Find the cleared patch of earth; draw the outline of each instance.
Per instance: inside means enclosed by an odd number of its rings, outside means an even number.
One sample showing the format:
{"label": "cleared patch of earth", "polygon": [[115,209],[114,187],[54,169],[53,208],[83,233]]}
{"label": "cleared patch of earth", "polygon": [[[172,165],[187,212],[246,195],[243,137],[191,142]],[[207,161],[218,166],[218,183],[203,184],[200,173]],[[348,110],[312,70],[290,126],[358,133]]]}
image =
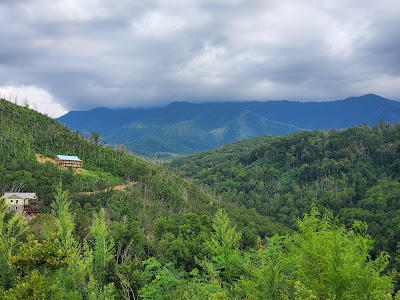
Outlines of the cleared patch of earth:
{"label": "cleared patch of earth", "polygon": [[122,190],[134,184],[137,184],[137,182],[128,182],[128,183],[121,185],[119,185],[102,190],[93,191],[89,192],[81,192],[78,194],[85,195],[91,195],[93,194],[105,192],[113,190]]}
{"label": "cleared patch of earth", "polygon": [[55,160],[51,158],[42,156],[41,154],[35,154],[36,159],[39,163],[52,162],[50,163],[56,164]]}

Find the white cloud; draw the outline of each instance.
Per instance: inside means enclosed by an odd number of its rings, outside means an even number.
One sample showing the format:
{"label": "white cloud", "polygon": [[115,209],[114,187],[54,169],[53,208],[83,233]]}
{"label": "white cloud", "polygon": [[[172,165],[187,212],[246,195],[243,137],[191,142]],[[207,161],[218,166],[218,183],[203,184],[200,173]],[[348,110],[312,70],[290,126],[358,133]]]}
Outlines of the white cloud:
{"label": "white cloud", "polygon": [[87,0],[83,1],[79,0],[54,0],[50,1],[46,0],[37,0],[30,2],[31,1],[22,2],[19,6],[26,18],[32,22],[44,22],[77,21],[89,21],[98,18],[105,18],[109,16],[108,10],[100,0]]}
{"label": "white cloud", "polygon": [[167,34],[173,33],[182,29],[185,24],[184,19],[173,15],[168,15],[161,12],[156,11],[152,11],[137,19],[132,22],[132,28],[134,32],[140,36],[158,37],[162,37],[166,38]]}
{"label": "white cloud", "polygon": [[376,77],[367,79],[363,81],[359,82],[353,82],[350,86],[353,90],[352,95],[358,95],[358,91],[361,90],[365,91],[365,93],[374,93],[390,99],[396,100],[400,101],[400,76],[395,76],[381,75]]}
{"label": "white cloud", "polygon": [[0,27],[8,29],[0,31],[0,86],[35,87],[47,94],[47,98],[71,110],[87,109],[97,106],[119,107],[160,105],[174,100],[201,101],[271,99],[311,99],[316,100],[335,99],[372,92],[396,99],[400,98],[398,79],[400,75],[400,42],[398,35],[400,24],[400,1],[396,0],[339,0],[335,1],[249,0],[197,0],[189,1],[175,0],[121,1],[95,0],[31,0],[11,1],[0,1]]}
{"label": "white cloud", "polygon": [[223,85],[228,78],[226,75],[226,69],[229,68],[231,61],[230,55],[225,47],[212,46],[208,44],[205,44],[203,50],[198,55],[194,56],[189,60],[180,65],[175,66],[176,68],[172,73],[175,79],[182,82],[186,81],[193,85],[198,84]]}
{"label": "white cloud", "polygon": [[16,103],[20,105],[27,105],[31,108],[42,113],[50,116],[51,117],[56,118],[68,112],[49,92],[41,88],[33,86],[0,86],[0,95],[1,97]]}

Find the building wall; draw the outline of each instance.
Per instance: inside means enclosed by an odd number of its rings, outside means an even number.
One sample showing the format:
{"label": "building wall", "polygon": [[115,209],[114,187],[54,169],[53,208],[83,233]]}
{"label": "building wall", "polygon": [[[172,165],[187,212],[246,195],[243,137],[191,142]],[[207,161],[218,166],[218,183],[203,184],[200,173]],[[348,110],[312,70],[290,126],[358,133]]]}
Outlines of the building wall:
{"label": "building wall", "polygon": [[81,166],[81,162],[79,161],[73,161],[61,160],[57,160],[57,164],[59,167],[63,167],[67,168],[65,167],[80,168]]}
{"label": "building wall", "polygon": [[[16,214],[20,215],[23,213],[24,209],[24,199],[7,199],[6,202],[9,208],[9,211],[15,211]],[[17,200],[18,202],[18,203],[16,202]]]}
{"label": "building wall", "polygon": [[[7,198],[9,199],[5,199],[5,203],[8,205],[9,209],[9,211],[13,211],[18,215],[22,215],[24,211],[25,211],[29,208],[26,205],[30,203],[32,203],[36,204],[36,205],[38,209],[38,201],[37,199],[31,199],[25,198],[27,199],[17,198]],[[37,210],[36,212],[39,212],[37,208]]]}
{"label": "building wall", "polygon": [[5,199],[7,205],[12,206],[22,206],[23,208],[24,203],[24,199],[19,198],[19,199],[12,198],[10,199]]}

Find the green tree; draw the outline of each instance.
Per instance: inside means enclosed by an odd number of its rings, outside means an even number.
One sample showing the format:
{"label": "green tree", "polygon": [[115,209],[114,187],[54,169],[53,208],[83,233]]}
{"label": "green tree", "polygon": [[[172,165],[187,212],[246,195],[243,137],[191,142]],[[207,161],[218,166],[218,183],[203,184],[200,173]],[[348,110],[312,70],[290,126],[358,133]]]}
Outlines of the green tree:
{"label": "green tree", "polygon": [[266,246],[262,244],[261,239],[258,240],[258,247],[257,251],[251,250],[245,253],[245,267],[241,277],[235,287],[235,291],[241,298],[250,299],[265,299],[267,300],[288,299],[291,291],[290,276],[292,270],[292,264],[286,248],[288,237],[276,235],[266,240]]}
{"label": "green tree", "polygon": [[90,257],[91,265],[91,272],[89,278],[88,291],[89,299],[113,299],[115,292],[114,282],[107,283],[107,277],[112,271],[113,263],[115,263],[114,256],[114,240],[109,237],[108,230],[105,218],[105,211],[103,207],[99,213],[94,216],[93,222],[90,230],[92,237],[92,248],[87,250],[87,256]]}
{"label": "green tree", "polygon": [[299,232],[293,235],[290,247],[290,253],[295,267],[294,275],[298,283],[297,287],[302,287],[315,294],[318,298],[329,299],[390,299],[393,291],[392,278],[383,274],[389,259],[388,254],[382,253],[374,260],[370,258],[369,253],[372,248],[373,243],[370,237],[366,236],[366,223],[356,222],[352,230],[347,230],[344,226],[339,224],[337,219],[333,217],[331,213],[327,212],[320,217],[318,210],[313,206],[310,214],[305,214],[304,218],[298,222]]}
{"label": "green tree", "polygon": [[99,141],[100,137],[100,134],[98,132],[92,131],[91,135],[91,139],[95,145],[97,145]]}
{"label": "green tree", "polygon": [[0,197],[0,286],[6,289],[11,286],[14,280],[14,271],[10,268],[8,263],[12,253],[18,246],[21,242],[21,238],[27,229],[27,223],[23,219],[18,217],[14,215],[8,217],[8,207],[3,200],[3,197]]}
{"label": "green tree", "polygon": [[60,182],[57,188],[55,198],[51,205],[52,209],[52,214],[56,217],[55,222],[57,229],[58,235],[63,248],[66,249],[70,249],[75,246],[75,241],[73,237],[74,225],[74,219],[70,208],[71,204],[71,201],[68,197],[68,192],[63,190]]}
{"label": "green tree", "polygon": [[175,269],[171,262],[163,266],[154,258],[150,258],[142,263],[145,265],[145,271],[148,275],[151,281],[139,291],[139,294],[142,299],[151,299],[155,300],[164,299],[179,299],[183,297],[181,293],[178,294],[178,287],[184,283],[183,279],[183,274]]}
{"label": "green tree", "polygon": [[236,232],[236,226],[231,227],[229,218],[226,212],[221,209],[219,209],[216,214],[212,225],[213,231],[208,242],[208,246],[211,252],[212,259],[216,266],[216,268],[220,273],[222,280],[229,284],[232,284],[234,280],[240,277],[242,266],[242,260],[239,248],[239,242],[242,234]]}

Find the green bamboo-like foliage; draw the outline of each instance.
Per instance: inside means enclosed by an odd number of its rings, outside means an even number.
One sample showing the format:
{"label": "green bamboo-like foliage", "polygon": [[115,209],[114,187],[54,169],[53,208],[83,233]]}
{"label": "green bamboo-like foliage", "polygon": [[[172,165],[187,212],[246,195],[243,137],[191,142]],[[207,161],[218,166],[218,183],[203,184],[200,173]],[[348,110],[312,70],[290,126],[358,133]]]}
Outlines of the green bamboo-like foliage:
{"label": "green bamboo-like foliage", "polygon": [[14,272],[9,268],[8,261],[11,255],[21,242],[21,238],[27,230],[27,222],[23,219],[16,216],[6,216],[8,211],[8,206],[4,202],[3,197],[0,197],[0,287],[8,288],[14,280]]}
{"label": "green bamboo-like foliage", "polygon": [[105,210],[101,209],[99,213],[94,216],[93,223],[91,227],[91,233],[93,237],[93,242],[92,253],[93,257],[92,266],[92,271],[93,275],[98,282],[103,286],[106,282],[106,277],[110,270],[111,265],[114,260],[114,240],[109,237],[108,230],[106,223],[105,216]]}
{"label": "green bamboo-like foliage", "polygon": [[222,278],[228,283],[232,283],[234,279],[240,277],[241,267],[241,261],[239,247],[239,242],[241,237],[240,233],[236,232],[236,226],[231,227],[229,218],[226,212],[221,209],[219,209],[216,214],[212,225],[213,231],[208,242],[208,246],[212,254],[212,259],[216,264],[217,270],[219,270]]}
{"label": "green bamboo-like foliage", "polygon": [[53,215],[56,217],[55,222],[57,227],[58,233],[61,243],[65,249],[69,249],[73,247],[75,242],[72,234],[74,230],[74,222],[73,215],[70,208],[71,204],[71,200],[68,197],[67,191],[63,191],[60,183],[56,190],[55,201],[51,205]]}

